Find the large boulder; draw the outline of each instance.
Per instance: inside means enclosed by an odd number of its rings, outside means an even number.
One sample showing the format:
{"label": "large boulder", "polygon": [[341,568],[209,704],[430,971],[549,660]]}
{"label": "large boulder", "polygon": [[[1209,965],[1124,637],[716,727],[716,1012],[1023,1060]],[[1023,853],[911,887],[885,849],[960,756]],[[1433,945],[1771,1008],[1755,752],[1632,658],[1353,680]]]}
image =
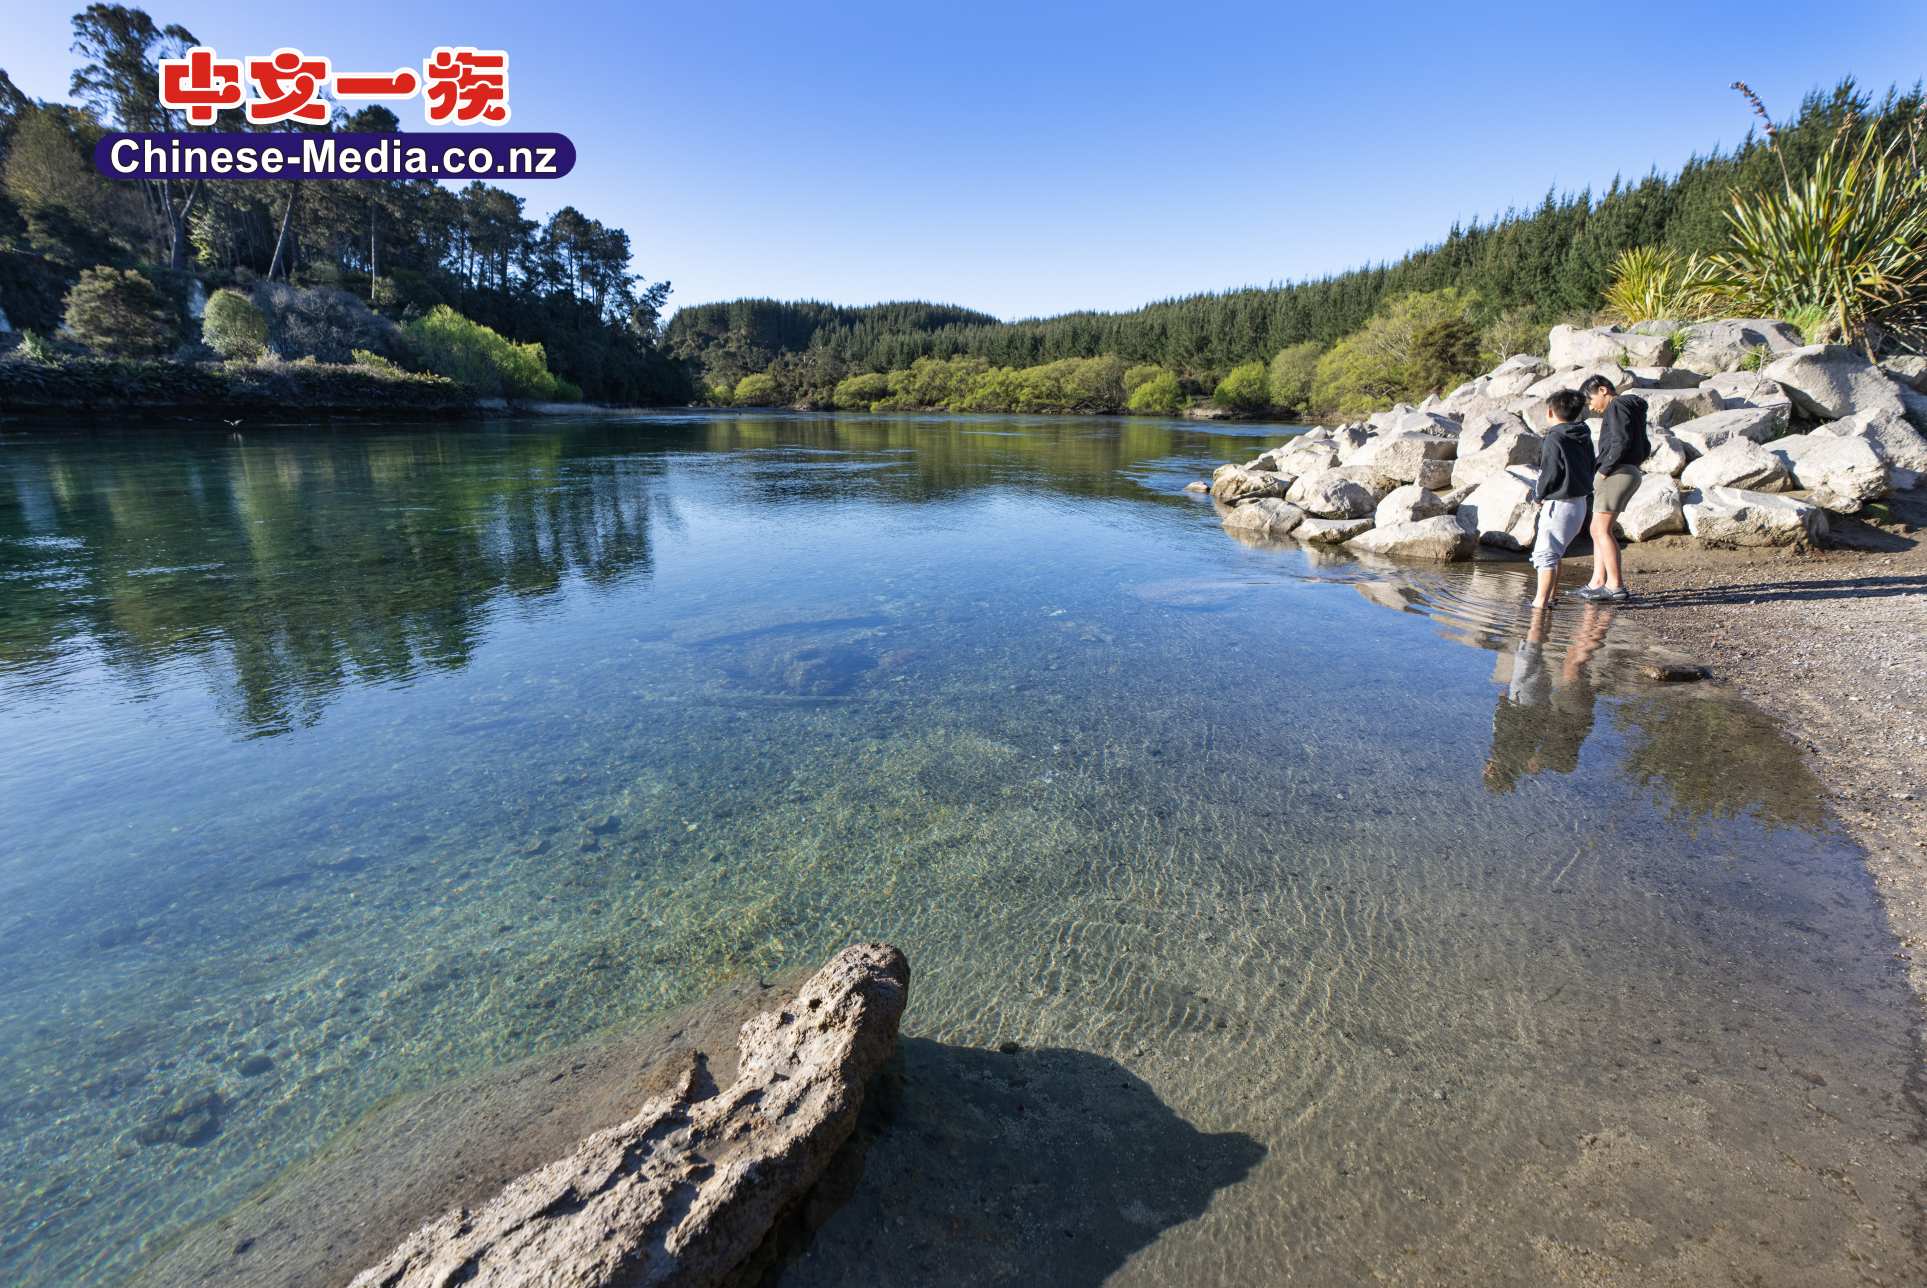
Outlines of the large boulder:
{"label": "large boulder", "polygon": [[[1456,455],[1458,426],[1454,424],[1454,435],[1403,433],[1384,436],[1375,439],[1343,463],[1348,467],[1366,469],[1397,484],[1420,481],[1423,465],[1428,461],[1448,462]],[[1451,477],[1448,465],[1445,476]]]}
{"label": "large boulder", "polygon": [[1713,390],[1702,386],[1691,390],[1641,389],[1633,393],[1647,403],[1649,428],[1668,429],[1697,418],[1715,413],[1724,409],[1723,397]]}
{"label": "large boulder", "polygon": [[1669,432],[1692,449],[1695,454],[1703,455],[1735,439],[1743,439],[1758,443],[1769,441],[1784,432],[1788,423],[1784,409],[1738,408],[1715,412],[1673,425]]}
{"label": "large boulder", "polygon": [[1867,438],[1816,434],[1808,437],[1808,445],[1781,458],[1790,469],[1796,487],[1806,492],[1808,501],[1834,513],[1849,514],[1858,512],[1866,503],[1886,495],[1891,487],[1891,468]]}
{"label": "large boulder", "polygon": [[1649,475],[1659,475],[1677,478],[1697,453],[1695,449],[1689,447],[1671,432],[1660,430],[1650,430],[1648,435],[1651,452],[1641,467],[1643,472]]}
{"label": "large boulder", "polygon": [[1667,474],[1644,474],[1638,487],[1621,512],[1615,516],[1614,530],[1624,539],[1636,542],[1686,531],[1682,490],[1678,482]]}
{"label": "large boulder", "polygon": [[1683,367],[1632,367],[1627,369],[1635,388],[1685,389],[1698,387],[1706,380],[1702,373]]}
{"label": "large boulder", "polygon": [[1347,548],[1358,553],[1409,559],[1445,562],[1469,559],[1474,555],[1477,543],[1473,535],[1453,516],[1442,515],[1413,521],[1375,527],[1350,538]]}
{"label": "large boulder", "polygon": [[1380,527],[1432,517],[1447,513],[1447,508],[1437,495],[1415,483],[1407,483],[1396,488],[1379,501],[1374,514],[1374,525]]}
{"label": "large boulder", "polygon": [[1414,405],[1407,403],[1398,403],[1389,409],[1372,413],[1366,417],[1365,426],[1374,432],[1383,432],[1390,423],[1407,414],[1418,410]]}
{"label": "large boulder", "polygon": [[1354,479],[1346,477],[1337,470],[1325,470],[1300,477],[1291,487],[1285,498],[1312,516],[1320,518],[1368,518],[1374,513],[1379,495]]}
{"label": "large boulder", "polygon": [[1899,387],[1891,377],[1854,348],[1840,345],[1815,345],[1796,349],[1775,359],[1761,373],[1786,388],[1799,412],[1815,420],[1832,421],[1863,413],[1904,412]]}
{"label": "large boulder", "polygon": [[1771,356],[1800,347],[1803,342],[1797,329],[1787,322],[1765,319],[1723,319],[1686,326],[1686,344],[1677,359],[1678,366],[1711,375],[1738,370],[1750,353],[1762,351]]}
{"label": "large boulder", "polygon": [[1603,376],[1612,382],[1616,391],[1632,387],[1632,376],[1623,368],[1611,360],[1581,365],[1560,366],[1549,374],[1542,377],[1524,390],[1520,397],[1543,401],[1553,393],[1561,389],[1578,389],[1586,380],[1595,375]]}
{"label": "large boulder", "polygon": [[1920,475],[1927,473],[1927,438],[1901,415],[1887,410],[1873,413],[1860,413],[1820,426],[1816,433],[1840,437],[1866,438],[1893,470],[1893,486],[1907,490],[1918,485]]}
{"label": "large boulder", "polygon": [[1285,538],[1306,516],[1302,509],[1277,497],[1261,497],[1232,507],[1221,517],[1224,528],[1271,538]]}
{"label": "large boulder", "polygon": [[1612,363],[1624,366],[1650,366],[1661,367],[1673,365],[1677,356],[1670,336],[1646,334],[1613,326],[1586,328],[1562,325],[1551,328],[1547,359],[1553,368],[1586,366],[1598,363]]}
{"label": "large boulder", "polygon": [[1390,417],[1380,428],[1380,433],[1389,436],[1408,434],[1441,435],[1455,438],[1461,428],[1458,419],[1430,409],[1423,408]]}
{"label": "large boulder", "polygon": [[1283,497],[1290,481],[1275,473],[1254,470],[1236,465],[1224,465],[1215,470],[1212,478],[1211,495],[1217,499],[1232,504],[1260,497]]}
{"label": "large boulder", "polygon": [[409,1235],[387,1257],[353,1278],[352,1288],[440,1288],[460,1282],[480,1288],[580,1288],[737,1282],[777,1223],[795,1210],[854,1131],[869,1082],[893,1054],[910,976],[902,953],[887,944],[863,944],[839,951],[785,1007],[753,1018],[742,1026],[737,1080],[721,1092],[706,1084],[695,1061],[669,1093],[649,1099],[631,1119],[590,1135],[564,1157],[520,1175],[484,1204],[453,1209]]}
{"label": "large boulder", "polygon": [[1717,374],[1704,380],[1700,386],[1718,395],[1726,409],[1751,408],[1782,410],[1784,419],[1791,418],[1792,400],[1783,386],[1755,371],[1735,371]]}
{"label": "large boulder", "polygon": [[1338,451],[1330,442],[1318,440],[1293,440],[1266,453],[1252,463],[1252,468],[1272,471],[1294,479],[1304,474],[1331,467],[1338,462]]}
{"label": "large boulder", "polygon": [[1749,440],[1735,438],[1704,454],[1687,466],[1679,479],[1685,488],[1703,491],[1714,488],[1734,488],[1762,492],[1786,491],[1792,484],[1786,463],[1763,447]]}
{"label": "large boulder", "polygon": [[[1452,465],[1451,484],[1454,488],[1474,486],[1517,465],[1537,466],[1543,440],[1516,417],[1508,416],[1503,423],[1490,427],[1491,433],[1482,431],[1473,437],[1470,429],[1461,437],[1458,456]],[[1482,444],[1467,451],[1468,441]]]}
{"label": "large boulder", "polygon": [[1486,377],[1479,393],[1492,400],[1501,401],[1524,394],[1529,388],[1552,373],[1553,366],[1543,358],[1530,355],[1516,355],[1505,360]]}
{"label": "large boulder", "polygon": [[1456,515],[1480,543],[1510,550],[1529,550],[1536,535],[1537,505],[1532,494],[1538,471],[1527,467],[1514,467],[1482,482],[1460,502]]}
{"label": "large boulder", "polygon": [[1342,463],[1371,441],[1372,433],[1361,425],[1345,425],[1333,430],[1330,441],[1338,454],[1339,463]]}
{"label": "large boulder", "polygon": [[1372,528],[1375,522],[1370,518],[1339,519],[1307,518],[1293,530],[1291,535],[1301,542],[1314,545],[1338,545]]}
{"label": "large boulder", "polygon": [[1683,507],[1689,532],[1697,539],[1711,546],[1805,546],[1823,539],[1828,530],[1825,512],[1820,507],[1782,495],[1717,487],[1707,492],[1688,494]]}
{"label": "large boulder", "polygon": [[1913,390],[1918,393],[1927,394],[1927,357],[1907,355],[1884,360],[1878,365],[1892,380]]}

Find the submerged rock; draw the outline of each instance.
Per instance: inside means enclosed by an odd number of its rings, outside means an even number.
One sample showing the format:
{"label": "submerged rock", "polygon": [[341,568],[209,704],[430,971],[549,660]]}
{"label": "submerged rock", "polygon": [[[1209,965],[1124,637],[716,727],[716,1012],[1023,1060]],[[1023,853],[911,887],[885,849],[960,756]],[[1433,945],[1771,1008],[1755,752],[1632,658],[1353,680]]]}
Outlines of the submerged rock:
{"label": "submerged rock", "polygon": [[1227,529],[1240,530],[1267,537],[1285,537],[1306,517],[1304,511],[1290,503],[1274,497],[1262,497],[1231,508],[1221,519]]}
{"label": "submerged rock", "polygon": [[1476,537],[1453,516],[1441,515],[1428,518],[1376,527],[1352,538],[1349,543],[1350,548],[1364,553],[1409,559],[1445,562],[1471,559],[1478,543]]}
{"label": "submerged rock", "polygon": [[587,1137],[567,1156],[515,1178],[498,1196],[476,1209],[457,1208],[413,1233],[386,1258],[355,1277],[352,1288],[430,1288],[461,1281],[479,1288],[614,1288],[618,1285],[718,1284],[750,1259],[776,1222],[808,1191],[856,1126],[865,1086],[892,1053],[907,996],[909,971],[902,952],[886,944],[863,944],[841,950],[782,1010],[762,1014],[743,1025],[738,1079],[728,1089],[706,1097],[693,1068],[669,1093],[651,1100],[629,1121]]}

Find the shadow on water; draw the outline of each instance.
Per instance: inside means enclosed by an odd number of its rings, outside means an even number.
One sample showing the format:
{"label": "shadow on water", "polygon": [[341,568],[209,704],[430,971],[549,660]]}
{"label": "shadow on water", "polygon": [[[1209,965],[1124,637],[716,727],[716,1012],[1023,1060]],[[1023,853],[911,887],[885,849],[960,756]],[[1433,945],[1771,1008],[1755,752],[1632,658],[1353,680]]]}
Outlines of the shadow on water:
{"label": "shadow on water", "polygon": [[764,1282],[795,1288],[863,1283],[938,1285],[1048,1284],[1063,1288],[1095,1288],[1166,1231],[1202,1216],[1218,1193],[1243,1181],[1265,1156],[1266,1148],[1249,1134],[1205,1132],[1179,1115],[1149,1084],[1115,1060],[1086,1051],[1058,1048],[989,1050],[908,1037],[872,1092],[850,1159],[821,1186],[819,1228],[792,1260]]}

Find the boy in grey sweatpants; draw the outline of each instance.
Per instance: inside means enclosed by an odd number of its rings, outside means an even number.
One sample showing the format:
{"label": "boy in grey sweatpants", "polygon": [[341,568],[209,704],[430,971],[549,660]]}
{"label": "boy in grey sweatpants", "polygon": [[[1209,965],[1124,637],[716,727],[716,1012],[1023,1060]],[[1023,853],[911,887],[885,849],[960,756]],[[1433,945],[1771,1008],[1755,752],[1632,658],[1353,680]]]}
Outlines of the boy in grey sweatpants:
{"label": "boy in grey sweatpants", "polygon": [[1537,533],[1529,561],[1538,572],[1533,608],[1545,608],[1555,601],[1561,560],[1584,523],[1592,491],[1596,459],[1589,431],[1583,422],[1586,401],[1575,390],[1562,389],[1549,396],[1546,407],[1552,424],[1543,438],[1539,474],[1534,497],[1539,503]]}

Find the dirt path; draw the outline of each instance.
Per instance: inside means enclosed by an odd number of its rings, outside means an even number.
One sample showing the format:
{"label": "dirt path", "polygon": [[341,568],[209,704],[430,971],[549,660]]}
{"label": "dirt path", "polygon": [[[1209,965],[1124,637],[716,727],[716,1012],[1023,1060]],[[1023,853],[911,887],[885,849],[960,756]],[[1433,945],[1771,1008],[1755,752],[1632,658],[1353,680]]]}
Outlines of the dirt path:
{"label": "dirt path", "polygon": [[1680,537],[1627,547],[1628,581],[1637,594],[1638,620],[1712,669],[1715,681],[1725,683],[1777,718],[1805,750],[1845,828],[1864,846],[1917,993],[1927,1000],[1927,488],[1902,497],[1885,524],[1837,522],[1831,548],[1813,551],[1709,551]]}

